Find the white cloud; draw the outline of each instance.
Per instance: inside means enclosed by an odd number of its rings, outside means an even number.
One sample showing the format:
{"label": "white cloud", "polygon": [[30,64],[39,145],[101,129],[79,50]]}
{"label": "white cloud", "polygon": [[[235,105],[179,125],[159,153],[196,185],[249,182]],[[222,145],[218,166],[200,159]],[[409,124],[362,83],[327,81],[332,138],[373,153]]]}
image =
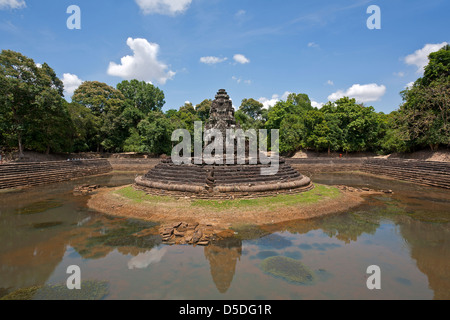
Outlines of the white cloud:
{"label": "white cloud", "polygon": [[248,85],[251,85],[252,83],[252,81],[250,80],[242,80],[242,78],[239,78],[235,76],[232,76],[232,80],[236,81],[239,85],[242,81],[243,82]]}
{"label": "white cloud", "polygon": [[409,83],[404,87],[407,89],[412,88],[415,82],[411,82]]}
{"label": "white cloud", "polygon": [[259,98],[258,101],[263,104],[263,105],[265,109],[269,109],[269,107],[273,107],[276,103],[282,100],[284,101],[287,100],[288,97],[291,92],[286,91],[281,97],[277,94],[272,95],[272,98],[270,99],[263,97]]}
{"label": "white cloud", "polygon": [[117,76],[127,80],[137,79],[137,80],[149,82],[155,80],[162,84],[165,84],[167,80],[171,80],[176,73],[170,70],[167,71],[168,66],[158,60],[159,44],[149,42],[145,39],[138,38],[134,39],[130,37],[127,40],[127,44],[133,52],[133,56],[126,56],[121,58],[121,64],[117,64],[114,62],[110,62],[107,73],[112,76]]}
{"label": "white cloud", "polygon": [[134,257],[127,263],[128,267],[130,270],[135,269],[143,269],[148,268],[151,264],[155,264],[160,263],[167,251],[167,247],[162,247],[164,248],[155,248],[151,250],[144,253],[141,253]]}
{"label": "white cloud", "polygon": [[237,17],[238,17],[242,16],[246,14],[246,11],[244,10],[240,10],[234,15]]}
{"label": "white cloud", "polygon": [[328,100],[333,101],[337,100],[345,96],[352,98],[355,98],[357,102],[361,103],[378,101],[386,92],[386,88],[384,85],[370,84],[364,85],[356,84],[351,87],[345,91],[340,90],[332,94],[328,98]]}
{"label": "white cloud", "polygon": [[64,73],[63,76],[62,81],[64,85],[64,95],[67,97],[71,97],[74,93],[74,92],[83,82],[83,80],[79,79],[77,75],[72,74],[68,73]]}
{"label": "white cloud", "polygon": [[424,68],[429,62],[428,56],[432,53],[438,51],[443,47],[449,43],[445,42],[444,42],[440,44],[426,44],[423,48],[416,51],[412,54],[406,56],[404,60],[406,64],[415,66],[418,68],[417,73],[420,73],[419,74],[424,72]]}
{"label": "white cloud", "polygon": [[324,103],[320,103],[315,101],[311,101],[312,108],[313,107],[320,109],[324,106]]}
{"label": "white cloud", "polygon": [[288,97],[291,93],[292,92],[287,91],[281,96],[281,100],[286,101]]}
{"label": "white cloud", "polygon": [[237,63],[244,64],[250,63],[250,60],[243,55],[241,54],[235,54],[233,58]]}
{"label": "white cloud", "polygon": [[0,9],[8,9],[6,8],[14,9],[18,9],[25,8],[26,6],[26,4],[24,0],[0,0]]}
{"label": "white cloud", "polygon": [[206,64],[210,64],[210,65],[224,62],[225,61],[229,59],[227,58],[221,58],[213,56],[205,56],[207,57],[202,57],[200,58],[200,62]]}
{"label": "white cloud", "polygon": [[328,80],[327,83],[328,85],[333,86],[334,86],[334,82],[332,80]]}
{"label": "white cloud", "polygon": [[269,108],[274,106],[279,101],[279,95],[275,94],[274,94],[271,99],[270,99],[263,97],[257,100],[264,105],[264,109],[269,109]]}
{"label": "white cloud", "polygon": [[398,77],[401,78],[405,76],[405,73],[403,72],[394,72],[393,75]]}
{"label": "white cloud", "polygon": [[236,81],[238,84],[243,80],[240,78],[238,78],[234,76],[232,76],[232,80]]}
{"label": "white cloud", "polygon": [[311,48],[319,48],[320,47],[317,43],[313,42],[309,42],[307,46]]}
{"label": "white cloud", "polygon": [[141,9],[144,14],[151,14],[155,13],[165,15],[170,15],[172,16],[183,13],[188,9],[192,1],[193,0],[135,0],[138,5]]}

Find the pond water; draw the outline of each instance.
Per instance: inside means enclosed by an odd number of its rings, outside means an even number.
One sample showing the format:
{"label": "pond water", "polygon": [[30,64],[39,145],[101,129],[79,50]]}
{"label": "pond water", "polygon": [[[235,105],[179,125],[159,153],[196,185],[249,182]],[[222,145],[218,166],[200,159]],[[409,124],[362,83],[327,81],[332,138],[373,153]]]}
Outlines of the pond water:
{"label": "pond water", "polygon": [[[73,265],[80,266],[82,281],[95,280],[107,283],[107,292],[103,299],[373,299],[450,299],[450,195],[448,190],[418,186],[407,183],[351,174],[317,174],[312,179],[318,184],[336,184],[394,190],[394,194],[368,196],[364,204],[350,211],[318,219],[292,222],[260,228],[249,226],[238,226],[236,237],[205,247],[163,245],[158,234],[137,239],[133,234],[145,229],[158,228],[155,223],[109,217],[85,208],[88,196],[73,196],[72,191],[75,185],[96,184],[112,187],[131,183],[136,174],[116,174],[87,178],[20,191],[0,193],[0,298],[15,290],[35,286],[65,284],[68,277],[67,267]],[[367,267],[377,265],[381,270],[381,290],[367,290]],[[305,274],[304,282],[297,279]]]}

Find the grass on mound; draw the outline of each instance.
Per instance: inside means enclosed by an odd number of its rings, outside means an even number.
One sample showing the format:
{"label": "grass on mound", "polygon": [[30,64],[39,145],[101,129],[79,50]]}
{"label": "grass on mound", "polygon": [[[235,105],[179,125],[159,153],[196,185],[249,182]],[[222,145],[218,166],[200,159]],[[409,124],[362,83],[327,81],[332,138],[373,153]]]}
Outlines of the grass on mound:
{"label": "grass on mound", "polygon": [[128,186],[130,187],[123,188],[116,191],[115,193],[120,195],[128,199],[133,200],[133,202],[137,203],[148,202],[173,202],[174,200],[173,198],[166,196],[155,196],[146,194],[145,192],[140,190],[135,190],[132,186]]}
{"label": "grass on mound", "polygon": [[[292,206],[300,204],[312,204],[327,199],[334,199],[339,197],[341,193],[336,187],[321,185],[316,184],[314,189],[300,194],[282,194],[277,196],[252,199],[218,200],[208,200],[200,199],[191,201],[190,206],[193,208],[202,208],[218,210],[239,209],[252,209],[260,207],[267,209],[275,209],[281,206]],[[136,190],[131,186],[116,191],[116,193],[136,203],[141,203],[145,202],[154,203],[176,203],[176,200],[167,196],[159,196],[147,195],[144,191]],[[184,202],[182,206],[187,207]]]}
{"label": "grass on mound", "polygon": [[277,196],[252,199],[247,199],[225,200],[220,201],[214,200],[197,200],[192,203],[192,206],[201,207],[220,209],[256,207],[263,207],[267,208],[285,206],[291,206],[299,204],[310,204],[319,202],[320,200],[329,199],[333,199],[339,197],[340,193],[337,188],[323,185],[315,185],[315,189],[299,194],[282,194]]}

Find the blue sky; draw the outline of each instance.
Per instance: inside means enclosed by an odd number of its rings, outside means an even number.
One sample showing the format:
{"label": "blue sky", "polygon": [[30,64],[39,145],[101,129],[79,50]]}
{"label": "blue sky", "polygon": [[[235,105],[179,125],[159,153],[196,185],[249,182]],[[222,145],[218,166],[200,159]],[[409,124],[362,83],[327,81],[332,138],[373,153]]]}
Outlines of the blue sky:
{"label": "blue sky", "polygon": [[[101,81],[113,86],[125,79],[135,78],[153,83],[165,92],[166,104],[163,110],[177,109],[187,101],[197,104],[208,98],[213,98],[218,89],[226,88],[237,108],[243,98],[253,98],[269,105],[285,97],[288,92],[307,93],[316,106],[347,94],[386,113],[396,110],[401,103],[400,91],[420,76],[428,55],[450,41],[450,0],[391,0],[387,1],[351,0],[326,1],[322,0],[259,0],[94,0],[0,0],[0,48],[18,51],[40,63],[47,62],[64,81],[69,102],[71,92],[83,81]],[[381,30],[367,29],[367,7],[377,5],[381,10]],[[71,16],[66,12],[69,5],[78,5],[81,11],[81,30],[68,30],[67,19]]]}

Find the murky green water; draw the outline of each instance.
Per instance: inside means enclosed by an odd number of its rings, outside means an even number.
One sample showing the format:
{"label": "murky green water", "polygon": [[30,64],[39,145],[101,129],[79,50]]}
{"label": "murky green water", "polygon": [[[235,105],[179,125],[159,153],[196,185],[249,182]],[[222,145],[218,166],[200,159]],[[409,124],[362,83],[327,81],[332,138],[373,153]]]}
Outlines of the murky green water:
{"label": "murky green water", "polygon": [[[369,196],[365,204],[349,212],[308,221],[298,221],[261,228],[248,227],[239,229],[236,238],[206,247],[178,246],[164,246],[157,234],[139,238],[133,235],[141,230],[154,228],[156,224],[104,216],[86,209],[87,196],[73,196],[73,187],[82,184],[99,184],[103,186],[116,186],[131,183],[135,174],[115,174],[40,187],[18,192],[0,193],[0,297],[17,289],[35,286],[65,284],[67,267],[74,264],[80,267],[83,281],[94,280],[108,283],[108,293],[104,299],[450,299],[450,194],[447,190],[423,187],[405,183],[344,174],[323,174],[312,177],[316,183],[367,186],[376,189],[393,189],[394,195]],[[367,290],[367,267],[371,265],[378,265],[381,269],[381,290]]]}

